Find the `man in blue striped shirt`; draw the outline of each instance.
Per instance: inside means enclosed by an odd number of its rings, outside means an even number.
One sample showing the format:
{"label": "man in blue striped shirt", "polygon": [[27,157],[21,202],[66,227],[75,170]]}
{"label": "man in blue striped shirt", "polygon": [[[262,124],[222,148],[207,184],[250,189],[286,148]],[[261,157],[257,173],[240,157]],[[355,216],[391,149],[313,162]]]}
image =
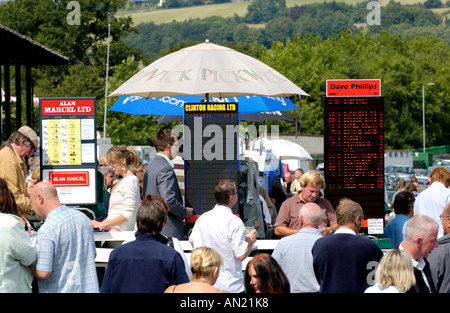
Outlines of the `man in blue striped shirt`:
{"label": "man in blue striped shirt", "polygon": [[85,214],[61,204],[54,186],[47,182],[41,182],[33,187],[30,198],[33,210],[39,219],[45,219],[45,223],[40,228],[37,235],[38,257],[36,267],[33,271],[38,280],[39,293],[84,293],[99,292],[99,288],[95,264],[95,258],[96,250],[91,222]]}
{"label": "man in blue striped shirt", "polygon": [[313,267],[313,258],[311,250],[314,244],[322,235],[319,229],[322,219],[322,211],[321,207],[314,203],[306,203],[300,208],[298,217],[300,229],[298,233],[288,236],[282,238],[273,251],[272,255],[278,262],[289,279],[291,293],[312,293],[319,292],[319,284],[316,278]]}

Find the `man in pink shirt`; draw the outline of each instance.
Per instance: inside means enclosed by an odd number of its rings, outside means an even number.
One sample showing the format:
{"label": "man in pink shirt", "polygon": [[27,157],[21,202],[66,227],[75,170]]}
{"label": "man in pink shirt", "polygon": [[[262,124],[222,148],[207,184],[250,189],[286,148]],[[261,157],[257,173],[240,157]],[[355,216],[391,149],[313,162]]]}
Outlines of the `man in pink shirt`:
{"label": "man in pink shirt", "polygon": [[298,212],[303,205],[307,203],[315,203],[322,208],[322,221],[320,227],[322,235],[326,236],[331,234],[338,228],[335,211],[330,202],[323,198],[319,197],[320,193],[320,190],[325,188],[325,182],[323,176],[318,171],[312,170],[302,175],[299,182],[300,189],[296,194],[284,201],[280,208],[274,229],[275,235],[282,237],[290,235],[298,232],[300,228],[298,220]]}

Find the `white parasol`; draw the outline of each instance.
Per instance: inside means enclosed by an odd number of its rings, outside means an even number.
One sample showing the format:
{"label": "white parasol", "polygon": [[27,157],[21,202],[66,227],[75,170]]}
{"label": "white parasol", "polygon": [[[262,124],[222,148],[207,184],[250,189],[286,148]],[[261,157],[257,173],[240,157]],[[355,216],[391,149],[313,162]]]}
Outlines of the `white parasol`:
{"label": "white parasol", "polygon": [[308,96],[304,91],[278,72],[260,61],[232,49],[207,42],[182,49],[159,59],[146,67],[132,77],[108,96],[134,95],[148,98],[155,97],[186,95],[205,97],[208,101],[209,97],[228,97],[254,95],[288,97],[293,95]]}

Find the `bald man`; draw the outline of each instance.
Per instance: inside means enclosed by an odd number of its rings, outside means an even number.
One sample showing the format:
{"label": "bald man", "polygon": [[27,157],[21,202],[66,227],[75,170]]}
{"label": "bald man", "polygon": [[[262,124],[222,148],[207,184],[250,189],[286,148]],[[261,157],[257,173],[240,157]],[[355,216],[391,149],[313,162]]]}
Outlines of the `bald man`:
{"label": "bald man", "polygon": [[33,270],[33,274],[38,280],[39,293],[84,293],[99,292],[95,263],[96,250],[91,222],[87,216],[78,210],[70,209],[59,200],[56,188],[48,182],[40,182],[32,188],[30,197],[32,209],[38,218],[45,220],[37,234],[38,257],[36,266]]}
{"label": "bald man", "polygon": [[299,225],[300,230],[296,233],[282,238],[273,251],[272,255],[278,262],[289,279],[291,293],[300,293],[319,292],[319,284],[315,276],[313,265],[313,257],[311,251],[314,244],[322,235],[319,229],[322,219],[322,209],[319,205],[309,202],[300,207],[298,215]]}

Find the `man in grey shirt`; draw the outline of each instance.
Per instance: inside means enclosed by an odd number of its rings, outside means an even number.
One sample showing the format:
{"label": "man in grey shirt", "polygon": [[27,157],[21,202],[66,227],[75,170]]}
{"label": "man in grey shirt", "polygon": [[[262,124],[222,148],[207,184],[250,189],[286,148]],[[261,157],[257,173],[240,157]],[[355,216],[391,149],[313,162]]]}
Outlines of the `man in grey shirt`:
{"label": "man in grey shirt", "polygon": [[441,215],[442,223],[444,232],[444,236],[438,239],[439,246],[433,250],[427,259],[430,265],[431,274],[436,287],[436,291],[440,293],[450,293],[450,203],[444,209]]}
{"label": "man in grey shirt", "polygon": [[298,219],[299,219],[300,230],[298,233],[282,238],[273,251],[272,255],[278,262],[289,279],[292,293],[298,293],[319,292],[319,284],[315,276],[313,266],[313,258],[311,250],[316,240],[322,237],[321,233],[318,229],[322,219],[322,210],[316,203],[307,203],[300,208]]}

